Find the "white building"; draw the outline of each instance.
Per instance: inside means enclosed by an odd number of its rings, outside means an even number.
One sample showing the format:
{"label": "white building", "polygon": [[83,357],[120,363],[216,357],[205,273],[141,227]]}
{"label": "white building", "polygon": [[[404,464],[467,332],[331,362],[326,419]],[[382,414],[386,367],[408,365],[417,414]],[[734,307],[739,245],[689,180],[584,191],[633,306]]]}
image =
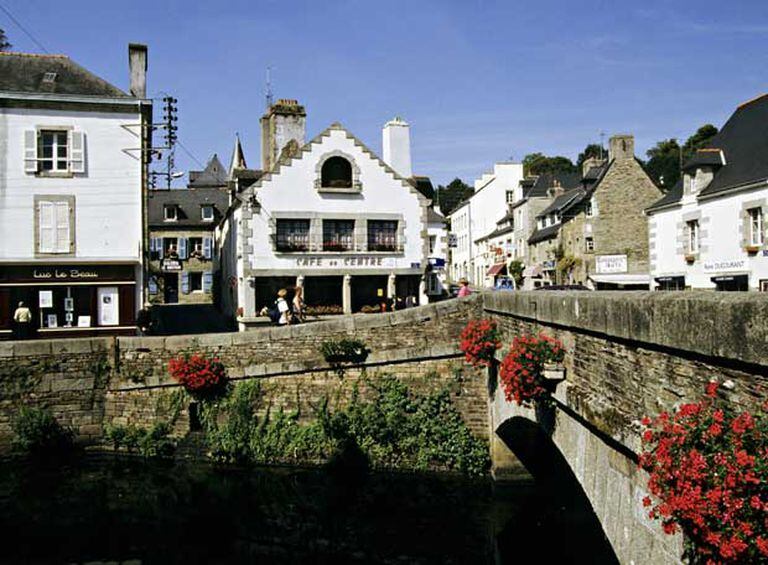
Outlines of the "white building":
{"label": "white building", "polygon": [[136,310],[142,304],[143,194],[152,107],[145,93],[147,57],[146,45],[129,46],[130,94],[118,89],[64,56],[0,52],[0,337],[8,337],[14,327],[12,317],[18,302],[23,301],[32,309],[34,327],[39,337],[134,332]]}
{"label": "white building", "polygon": [[768,290],[768,250],[765,221],[768,208],[768,96],[764,95],[741,105],[714,138],[685,164],[683,178],[670,192],[648,209],[651,274],[656,289],[698,288],[724,290]]}
{"label": "white building", "polygon": [[384,162],[339,123],[334,123],[305,145],[304,138],[305,109],[293,100],[278,100],[262,119],[263,147],[269,148],[263,157],[265,173],[257,182],[236,193],[235,200],[218,232],[222,280],[228,281],[230,297],[221,300],[226,314],[234,311],[241,330],[264,320],[257,316],[262,307],[273,305],[278,289],[287,288],[290,295],[294,287],[303,286],[305,303],[317,314],[344,313],[379,309],[397,297],[409,302],[427,301],[427,269],[430,255],[428,232],[429,200],[416,188],[425,178],[413,176],[410,164],[409,125],[398,118],[383,126]]}
{"label": "white building", "polygon": [[447,220],[439,210],[436,202],[427,212],[428,257],[427,294],[431,300],[442,298],[447,291],[447,272],[448,242]]}
{"label": "white building", "polygon": [[469,198],[450,214],[451,233],[456,237],[457,247],[452,249],[450,271],[454,280],[465,276],[472,285],[483,286],[493,279],[488,274],[494,263],[496,256],[487,252],[487,236],[497,229],[497,223],[508,213],[508,204],[514,200],[515,192],[523,178],[523,166],[519,163],[503,162],[495,164],[492,173],[486,173],[474,182],[474,193]]}

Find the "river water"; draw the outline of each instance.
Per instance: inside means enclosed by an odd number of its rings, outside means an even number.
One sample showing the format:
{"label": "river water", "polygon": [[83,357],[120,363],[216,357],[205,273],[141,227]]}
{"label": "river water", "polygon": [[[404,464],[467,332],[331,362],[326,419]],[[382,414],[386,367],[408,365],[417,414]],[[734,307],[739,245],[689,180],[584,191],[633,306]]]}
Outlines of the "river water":
{"label": "river water", "polygon": [[385,473],[341,475],[329,471],[274,468],[234,469],[166,462],[89,457],[58,464],[0,463],[0,523],[5,539],[0,552],[1,563],[77,563],[108,562],[153,563],[431,564],[615,563],[589,508],[579,507],[555,490],[525,480],[499,487],[488,480],[471,480],[445,475]]}

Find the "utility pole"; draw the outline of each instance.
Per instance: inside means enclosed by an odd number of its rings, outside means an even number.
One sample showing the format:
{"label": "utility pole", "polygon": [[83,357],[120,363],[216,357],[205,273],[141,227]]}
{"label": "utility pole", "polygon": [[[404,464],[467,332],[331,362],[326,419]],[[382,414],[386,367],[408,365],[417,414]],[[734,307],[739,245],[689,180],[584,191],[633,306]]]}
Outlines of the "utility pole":
{"label": "utility pole", "polygon": [[162,98],[163,104],[163,122],[151,125],[155,129],[165,129],[164,142],[164,146],[152,148],[155,150],[165,150],[165,171],[152,171],[150,180],[151,188],[156,188],[156,177],[160,176],[165,177],[166,183],[166,189],[171,189],[171,181],[174,177],[175,155],[175,146],[177,139],[177,133],[178,127],[176,123],[178,119],[177,113],[178,111],[177,106],[178,100],[168,94]]}
{"label": "utility pole", "polygon": [[271,73],[272,67],[268,66],[266,70],[266,79],[265,94],[266,110],[268,111],[273,104],[273,95],[271,77]]}

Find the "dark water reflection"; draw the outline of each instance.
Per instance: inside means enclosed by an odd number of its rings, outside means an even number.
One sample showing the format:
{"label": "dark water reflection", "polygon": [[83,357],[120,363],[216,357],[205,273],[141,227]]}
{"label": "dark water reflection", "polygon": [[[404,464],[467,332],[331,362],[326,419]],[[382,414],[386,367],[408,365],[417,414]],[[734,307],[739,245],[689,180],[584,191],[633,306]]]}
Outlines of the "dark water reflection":
{"label": "dark water reflection", "polygon": [[601,534],[592,530],[585,535],[578,527],[590,513],[588,509],[574,509],[546,490],[529,482],[498,487],[487,481],[470,481],[453,477],[376,473],[360,478],[340,477],[318,470],[272,469],[237,470],[135,460],[90,458],[61,465],[0,464],[0,526],[5,533],[0,560],[4,563],[61,563],[101,561],[155,563],[401,563],[601,563]]}

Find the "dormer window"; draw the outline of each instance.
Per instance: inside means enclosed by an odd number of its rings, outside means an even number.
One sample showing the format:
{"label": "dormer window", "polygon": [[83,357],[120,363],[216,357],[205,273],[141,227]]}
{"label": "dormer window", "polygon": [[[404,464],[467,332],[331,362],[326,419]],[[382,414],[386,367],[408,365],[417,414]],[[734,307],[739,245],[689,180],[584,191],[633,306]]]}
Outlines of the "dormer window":
{"label": "dormer window", "polygon": [[597,216],[597,204],[593,196],[587,203],[585,211],[587,217],[589,218]]}
{"label": "dormer window", "polygon": [[178,221],[178,209],[177,205],[169,204],[164,206],[164,221]]}
{"label": "dormer window", "polygon": [[214,210],[213,206],[209,205],[203,205],[201,208],[201,217],[203,221],[209,222],[214,220]]}
{"label": "dormer window", "polygon": [[350,162],[344,158],[337,155],[326,160],[323,164],[321,172],[321,183],[322,187],[333,188],[352,188],[352,167]]}

